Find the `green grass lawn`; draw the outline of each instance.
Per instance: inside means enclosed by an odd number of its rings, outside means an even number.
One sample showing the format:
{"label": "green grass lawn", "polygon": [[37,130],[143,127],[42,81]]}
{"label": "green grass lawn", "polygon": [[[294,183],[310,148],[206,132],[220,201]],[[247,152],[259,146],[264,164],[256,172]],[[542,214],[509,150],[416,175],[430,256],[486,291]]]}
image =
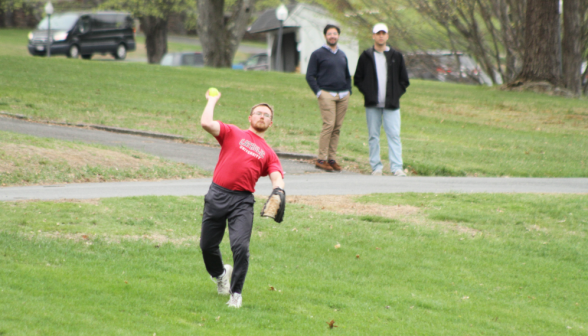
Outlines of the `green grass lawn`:
{"label": "green grass lawn", "polygon": [[[301,204],[288,204],[286,221],[280,225],[256,215],[251,246],[251,264],[243,294],[243,307],[236,311],[225,306],[227,298],[218,296],[204,268],[198,244],[203,197],[136,197],[82,201],[0,202],[0,334],[11,335],[174,335],[185,334],[212,335],[320,335],[325,334],[360,335],[584,335],[588,332],[587,228],[587,195],[409,194],[359,196],[356,206],[382,204],[390,208],[413,209],[407,216],[389,211],[387,217],[337,214]],[[231,255],[226,237],[221,249],[228,263]],[[333,320],[338,327],[330,330],[327,323]],[[258,200],[255,211],[259,212],[262,200]]]}
{"label": "green grass lawn", "polygon": [[[204,270],[199,241],[203,197],[142,197],[83,200],[0,202],[0,335],[325,335],[584,335],[588,333],[587,195],[517,194],[400,194],[359,196],[330,206],[335,210],[318,205],[325,197],[290,199],[284,224],[255,217],[251,248],[251,264],[243,294],[243,308],[236,310],[228,309]],[[200,141],[215,141],[198,126],[206,89],[214,85],[223,94],[215,117],[245,128],[249,106],[264,100],[276,106],[275,125],[266,138],[274,148],[314,154],[321,122],[316,101],[301,75],[234,71],[226,69],[171,68],[126,62],[99,62],[53,58],[34,58],[13,48],[21,39],[13,30],[0,30],[0,111],[28,115],[31,119],[93,123],[178,134]],[[588,118],[587,102],[527,93],[512,93],[493,88],[414,81],[402,101],[404,161],[411,174],[463,176],[529,176],[586,177]],[[113,180],[142,175],[134,160],[141,161],[145,178],[186,177],[196,173],[188,167],[178,167],[134,151],[44,139],[0,132],[0,169],[16,169],[32,181],[2,182],[18,184],[69,181],[72,175],[95,179],[97,171]],[[367,134],[360,94],[353,94],[343,129],[339,152],[348,168],[367,173]],[[69,152],[80,153],[80,162],[93,156],[101,159],[85,167],[63,157]],[[227,263],[231,255],[227,237],[221,247]],[[124,162],[131,165],[120,172],[113,169]],[[263,200],[258,198],[255,211],[258,215]],[[6,181],[16,178],[10,173],[1,176]],[[105,162],[114,157],[117,164]]]}
{"label": "green grass lawn", "polygon": [[[261,101],[268,102],[276,107],[275,122],[267,137],[268,143],[279,150],[316,154],[321,122],[316,100],[302,75],[267,72],[246,72],[227,69],[193,68],[174,68],[128,62],[91,62],[56,57],[51,59],[13,55],[10,48],[1,48],[0,57],[0,110],[10,113],[24,114],[33,119],[92,123],[177,134],[199,141],[215,142],[199,125],[199,118],[205,104],[204,93],[208,87],[217,87],[223,96],[216,110],[215,118],[243,127],[247,126],[247,114],[250,106]],[[482,176],[584,177],[588,176],[588,102],[584,99],[569,99],[529,93],[504,92],[496,88],[414,80],[401,102],[403,119],[402,137],[405,167],[414,175]],[[338,150],[345,168],[369,173],[367,137],[362,96],[356,92],[352,95]],[[387,162],[387,143],[381,137],[383,160]],[[0,34],[12,35],[13,31],[0,30]]]}

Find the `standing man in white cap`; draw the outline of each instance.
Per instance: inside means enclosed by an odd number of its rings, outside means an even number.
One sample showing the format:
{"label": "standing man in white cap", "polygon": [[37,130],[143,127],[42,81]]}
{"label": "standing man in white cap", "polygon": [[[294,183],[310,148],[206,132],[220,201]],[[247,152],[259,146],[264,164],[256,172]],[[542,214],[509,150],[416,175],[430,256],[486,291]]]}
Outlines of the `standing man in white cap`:
{"label": "standing man in white cap", "polygon": [[401,120],[399,99],[405,92],[410,83],[402,54],[387,45],[388,37],[388,27],[382,23],[378,23],[373,28],[373,34],[374,46],[365,50],[359,58],[354,78],[354,84],[364,96],[364,100],[369,138],[369,160],[372,170],[372,175],[382,175],[383,167],[380,157],[380,132],[382,121],[387,138],[391,172],[396,176],[406,176],[403,170],[402,149],[400,138],[400,132]]}

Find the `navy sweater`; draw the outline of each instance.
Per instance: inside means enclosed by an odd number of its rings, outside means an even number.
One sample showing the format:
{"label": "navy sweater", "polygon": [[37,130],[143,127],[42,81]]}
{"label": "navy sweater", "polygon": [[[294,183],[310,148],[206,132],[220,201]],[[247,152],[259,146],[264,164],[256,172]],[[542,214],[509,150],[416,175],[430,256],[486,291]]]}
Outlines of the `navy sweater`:
{"label": "navy sweater", "polygon": [[323,47],[312,52],[306,74],[306,79],[311,89],[316,94],[321,90],[336,92],[351,91],[351,77],[349,71],[347,58],[344,52],[339,49],[335,54]]}

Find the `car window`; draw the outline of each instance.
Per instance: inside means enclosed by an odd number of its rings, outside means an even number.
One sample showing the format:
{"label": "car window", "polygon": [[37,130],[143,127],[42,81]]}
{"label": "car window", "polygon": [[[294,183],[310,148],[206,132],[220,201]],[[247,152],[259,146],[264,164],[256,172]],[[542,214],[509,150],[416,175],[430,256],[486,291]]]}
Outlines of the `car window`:
{"label": "car window", "polygon": [[259,57],[260,56],[254,56],[252,57],[246,61],[246,66],[253,66],[257,65]]}
{"label": "car window", "polygon": [[79,29],[81,33],[84,33],[89,31],[91,27],[91,22],[89,17],[88,16],[84,16],[80,21],[80,24]]}
{"label": "car window", "polygon": [[[55,14],[51,16],[50,26],[52,30],[68,30],[72,28],[79,18],[79,14],[69,13],[65,13],[61,14]],[[37,29],[40,30],[47,30],[49,21],[47,17],[46,17],[38,24]]]}
{"label": "car window", "polygon": [[98,29],[111,29],[116,28],[117,20],[117,15],[115,14],[99,14],[92,17],[92,21],[93,28]]}
{"label": "car window", "polygon": [[127,26],[126,21],[127,16],[123,14],[117,14],[115,17],[115,23],[114,21],[115,28],[119,29],[124,28]]}
{"label": "car window", "polygon": [[125,15],[124,20],[125,22],[124,27],[127,28],[133,28],[134,26],[134,22],[133,18],[127,15]]}
{"label": "car window", "polygon": [[201,54],[192,53],[190,54],[186,54],[182,55],[182,58],[181,65],[194,66],[199,66],[203,65],[203,59]]}
{"label": "car window", "polygon": [[196,63],[199,65],[204,65],[204,59],[203,54],[199,53],[195,54]]}

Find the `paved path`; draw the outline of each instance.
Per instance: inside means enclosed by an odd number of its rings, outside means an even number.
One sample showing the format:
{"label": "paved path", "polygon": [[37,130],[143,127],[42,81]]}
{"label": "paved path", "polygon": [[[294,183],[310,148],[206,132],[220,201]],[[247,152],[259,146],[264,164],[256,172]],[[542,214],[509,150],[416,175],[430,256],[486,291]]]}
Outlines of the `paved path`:
{"label": "paved path", "polygon": [[[31,122],[0,116],[0,131],[9,131],[43,137],[55,138],[60,140],[77,141],[102,144],[112,146],[122,146],[151,154],[171,160],[192,165],[211,172],[214,170],[220,151],[220,147],[208,147],[149,137],[73,127],[60,126]],[[315,173],[322,172],[310,164],[281,158],[281,162],[286,173],[290,174]]]}
{"label": "paved path", "polygon": [[[447,192],[461,192],[466,193],[477,192],[500,193],[588,193],[588,178],[507,178],[417,177],[398,178],[391,176],[376,176],[324,173],[322,174],[287,175],[285,180],[287,195],[338,195],[379,193],[424,192],[442,193]],[[205,195],[211,182],[210,178],[203,179],[151,181],[139,182],[92,183],[0,188],[0,201],[8,201],[38,199],[48,200],[57,199],[78,199],[151,195],[171,195],[178,196],[193,195],[200,196]],[[268,195],[272,189],[268,178],[261,178],[256,187],[256,194]]]}
{"label": "paved path", "polygon": [[[457,177],[411,177],[401,178],[390,176],[369,176],[350,173],[318,173],[314,166],[306,163],[282,159],[286,174],[287,195],[331,195],[408,192],[464,192],[515,193],[525,192],[534,193],[588,193],[588,178],[487,178]],[[122,145],[159,156],[197,166],[207,170],[213,169],[218,157],[219,148],[193,145],[159,139],[101,131],[34,123],[8,118],[0,117],[0,130],[11,131],[45,137],[51,137],[66,140],[73,140],[117,146]],[[101,183],[68,184],[45,186],[13,187],[0,188],[0,201],[8,201],[32,199],[76,199],[149,195],[203,195],[207,192],[211,178],[165,181]],[[268,178],[262,178],[258,183],[256,193],[264,195],[269,194],[271,186]]]}

